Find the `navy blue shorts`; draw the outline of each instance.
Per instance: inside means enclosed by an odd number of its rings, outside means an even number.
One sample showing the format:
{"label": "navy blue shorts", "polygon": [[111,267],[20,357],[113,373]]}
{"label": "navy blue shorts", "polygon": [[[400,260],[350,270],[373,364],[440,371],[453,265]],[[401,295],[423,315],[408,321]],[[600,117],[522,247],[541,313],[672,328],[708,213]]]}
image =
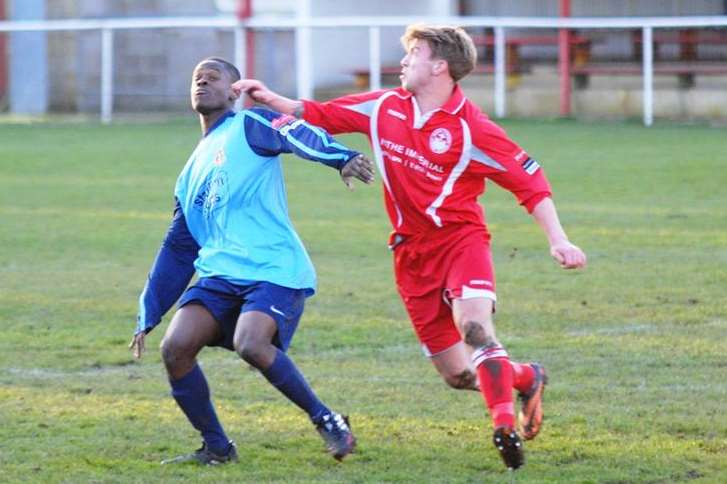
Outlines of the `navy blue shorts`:
{"label": "navy blue shorts", "polygon": [[197,303],[207,308],[220,326],[224,336],[209,346],[220,346],[234,351],[233,339],[239,314],[250,311],[259,311],[267,314],[275,320],[278,330],[273,340],[273,344],[285,352],[289,346],[303,312],[306,295],[306,289],[293,289],[266,282],[258,282],[248,285],[238,285],[219,278],[201,278],[184,292],[178,303],[179,308],[191,303]]}

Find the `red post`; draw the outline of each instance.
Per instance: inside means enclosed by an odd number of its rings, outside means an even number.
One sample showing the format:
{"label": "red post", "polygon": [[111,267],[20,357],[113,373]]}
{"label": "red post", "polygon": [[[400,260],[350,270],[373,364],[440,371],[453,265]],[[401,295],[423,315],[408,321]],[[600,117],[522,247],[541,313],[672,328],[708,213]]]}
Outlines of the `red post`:
{"label": "red post", "polygon": [[[0,33],[0,105],[3,104],[2,100],[6,97],[8,86],[8,78],[7,74],[8,62],[7,44],[6,39],[6,33]],[[6,13],[5,0],[0,0],[0,20],[6,20]]]}
{"label": "red post", "polygon": [[[250,29],[245,29],[245,42],[246,46],[245,55],[245,77],[250,78],[254,78],[255,54],[255,43],[254,32]],[[239,20],[246,20],[253,16],[252,0],[237,0],[237,16]]]}
{"label": "red post", "polygon": [[[571,115],[571,93],[570,60],[570,33],[568,29],[559,29],[558,42],[559,49],[558,58],[558,66],[560,82],[560,114],[563,118]],[[565,18],[571,15],[571,8],[570,0],[560,0],[560,16]]]}

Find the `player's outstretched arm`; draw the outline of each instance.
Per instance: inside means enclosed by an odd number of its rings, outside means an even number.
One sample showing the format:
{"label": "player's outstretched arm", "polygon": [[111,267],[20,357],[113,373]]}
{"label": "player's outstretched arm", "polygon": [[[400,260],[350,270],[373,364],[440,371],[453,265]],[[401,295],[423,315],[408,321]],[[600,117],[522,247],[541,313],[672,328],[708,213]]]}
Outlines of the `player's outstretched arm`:
{"label": "player's outstretched arm", "polygon": [[248,95],[254,102],[264,105],[275,111],[301,118],[303,114],[303,103],[298,100],[294,100],[275,93],[259,80],[251,79],[242,79],[232,84],[232,90],[238,97],[244,94]]}
{"label": "player's outstretched arm", "polygon": [[349,189],[353,188],[351,181],[355,178],[369,185],[374,181],[374,173],[373,162],[363,155],[339,143],[327,132],[323,129],[288,115],[262,108],[253,108],[246,111],[245,128],[246,138],[251,148],[260,156],[276,156],[282,153],[292,153],[302,158],[318,162],[338,170],[343,181]]}
{"label": "player's outstretched arm", "polygon": [[246,93],[254,102],[264,105],[274,111],[304,119],[314,125],[326,129],[330,134],[355,133],[369,134],[371,127],[370,119],[373,103],[388,91],[382,90],[347,95],[325,102],[319,102],[312,100],[304,99],[294,100],[280,95],[272,91],[259,80],[251,79],[243,79],[232,84],[232,89],[238,97]]}
{"label": "player's outstretched arm", "polygon": [[174,216],[168,231],[151,268],[143,291],[139,299],[139,310],[135,333],[129,345],[136,359],[141,357],[145,348],[145,337],[161,320],[163,316],[179,298],[194,274],[194,263],[200,247],[189,232],[180,204],[176,201]]}
{"label": "player's outstretched arm", "polygon": [[587,260],[585,253],[578,247],[570,242],[560,222],[555,205],[550,197],[546,197],[538,203],[532,211],[532,215],[545,233],[550,245],[550,252],[552,257],[565,269],[572,269],[585,267]]}

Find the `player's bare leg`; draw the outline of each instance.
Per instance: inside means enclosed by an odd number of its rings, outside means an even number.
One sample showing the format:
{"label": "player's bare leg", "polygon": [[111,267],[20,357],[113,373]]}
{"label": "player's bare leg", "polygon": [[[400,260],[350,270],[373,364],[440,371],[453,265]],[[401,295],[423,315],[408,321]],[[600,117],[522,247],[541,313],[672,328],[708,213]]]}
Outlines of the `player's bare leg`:
{"label": "player's bare leg", "polygon": [[248,363],[261,371],[270,367],[273,363],[277,354],[277,349],[272,343],[277,331],[277,326],[274,320],[268,314],[258,311],[251,311],[241,314],[238,320],[234,337],[234,344],[235,350],[242,359]]}
{"label": "player's bare leg", "polygon": [[188,304],[176,312],[160,344],[163,361],[170,379],[179,379],[186,375],[197,364],[196,357],[203,347],[217,340],[221,334],[219,325],[205,307],[197,304]]}
{"label": "player's bare leg", "polygon": [[451,387],[455,389],[462,389],[480,391],[477,375],[471,361],[471,356],[472,350],[463,342],[459,342],[447,349],[430,357],[430,359],[433,364],[446,383]]}
{"label": "player's bare leg", "polygon": [[298,369],[287,355],[272,343],[277,332],[277,324],[270,315],[260,311],[247,311],[239,316],[234,337],[234,346],[240,357],[253,366],[259,369],[269,382],[291,401],[307,413],[325,442],[328,449],[335,459],[341,460],[355,449],[356,441],[350,430],[347,417],[331,411],[319,400]]}
{"label": "player's bare leg", "polygon": [[453,304],[453,317],[463,336],[464,342],[474,349],[472,358],[480,383],[480,389],[492,417],[494,429],[493,442],[507,467],[513,469],[519,468],[524,462],[523,445],[515,429],[515,421],[512,391],[513,383],[513,374],[508,355],[497,340],[492,319],[493,301],[487,298],[473,298],[469,299],[454,299]]}
{"label": "player's bare leg", "polygon": [[219,325],[205,307],[195,304],[189,304],[178,310],[169,326],[161,343],[162,356],[172,388],[172,395],[191,423],[201,434],[204,441],[202,447],[191,453],[161,462],[165,464],[190,461],[205,465],[213,465],[237,460],[237,453],[234,443],[228,439],[218,419],[211,400],[209,388],[205,377],[197,363],[196,356],[204,346],[215,342],[221,335]]}
{"label": "player's bare leg", "polygon": [[[514,379],[514,386],[518,391],[518,396],[521,402],[521,408],[518,414],[518,425],[521,437],[526,440],[530,440],[536,437],[541,427],[543,418],[542,403],[542,398],[548,378],[545,368],[537,363],[522,364],[511,361]],[[446,383],[452,388],[479,391],[480,387],[476,372],[472,365],[472,349],[462,341],[445,350],[429,358]]]}

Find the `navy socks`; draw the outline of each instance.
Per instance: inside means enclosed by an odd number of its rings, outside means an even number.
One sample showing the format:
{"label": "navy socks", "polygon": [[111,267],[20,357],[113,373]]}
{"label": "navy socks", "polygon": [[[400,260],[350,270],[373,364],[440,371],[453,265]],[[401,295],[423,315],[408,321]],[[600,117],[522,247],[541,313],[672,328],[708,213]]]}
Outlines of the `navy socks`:
{"label": "navy socks", "polygon": [[191,423],[201,434],[208,448],[213,452],[224,454],[228,447],[229,441],[218,419],[211,400],[208,384],[200,366],[196,365],[190,372],[179,380],[170,380],[172,395]]}
{"label": "navy socks", "polygon": [[[191,371],[179,380],[170,380],[172,395],[195,429],[199,431],[209,449],[214,452],[222,454],[226,452],[230,442],[219,421],[211,401],[209,387],[205,377],[199,366],[195,365]],[[307,413],[315,424],[330,411],[317,397],[295,365],[284,352],[277,350],[276,357],[272,365],[262,372],[266,379],[291,401]]]}
{"label": "navy socks", "polygon": [[261,371],[267,380],[289,399],[308,414],[313,422],[316,423],[325,415],[331,412],[317,397],[291,359],[283,352],[278,349],[275,360],[269,368]]}

